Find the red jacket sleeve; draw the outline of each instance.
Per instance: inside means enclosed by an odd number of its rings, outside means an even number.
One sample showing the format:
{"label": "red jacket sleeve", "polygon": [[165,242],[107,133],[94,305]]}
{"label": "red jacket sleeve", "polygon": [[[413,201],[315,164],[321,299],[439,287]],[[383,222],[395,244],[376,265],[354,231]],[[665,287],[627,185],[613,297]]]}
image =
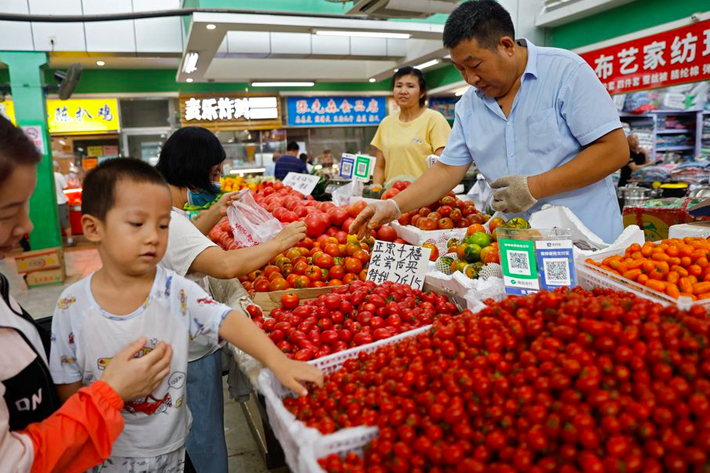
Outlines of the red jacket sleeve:
{"label": "red jacket sleeve", "polygon": [[124,424],[120,412],[123,407],[123,401],[108,384],[98,381],[87,387],[83,388],[69,398],[59,410],[42,422],[29,425],[22,433],[30,437],[34,447],[34,459],[32,473],[60,472],[65,473],[82,472],[100,463],[110,456],[112,445],[123,430]]}

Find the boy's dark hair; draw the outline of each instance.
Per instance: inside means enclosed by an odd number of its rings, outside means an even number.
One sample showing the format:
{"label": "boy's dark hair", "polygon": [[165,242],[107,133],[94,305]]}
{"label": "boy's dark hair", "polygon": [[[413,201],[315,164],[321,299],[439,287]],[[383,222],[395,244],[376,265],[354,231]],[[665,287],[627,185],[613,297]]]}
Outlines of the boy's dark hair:
{"label": "boy's dark hair", "polygon": [[299,151],[300,148],[297,142],[293,141],[287,144],[287,146],[286,150],[290,152],[291,151]]}
{"label": "boy's dark hair", "polygon": [[508,36],[515,39],[515,29],[509,13],[497,2],[493,0],[471,0],[463,3],[452,12],[446,21],[443,36],[443,43],[445,48],[452,49],[465,40],[475,39],[480,46],[490,49],[494,49],[498,43],[501,37]]}
{"label": "boy's dark hair", "polygon": [[137,183],[150,183],[168,187],[167,183],[158,171],[147,163],[138,159],[124,158],[116,158],[104,162],[89,172],[83,181],[82,202],[81,211],[83,215],[91,215],[104,221],[108,212],[114,207],[116,198],[116,189],[118,182],[125,180]]}
{"label": "boy's dark hair", "polygon": [[36,165],[41,161],[42,157],[36,147],[25,134],[21,128],[15,126],[7,119],[0,114],[0,184],[3,184],[10,176],[17,166],[22,165]]}
{"label": "boy's dark hair", "polygon": [[424,106],[426,102],[427,96],[426,92],[427,88],[425,77],[421,70],[409,66],[405,66],[397,70],[394,75],[392,79],[391,87],[393,90],[398,79],[405,76],[410,75],[414,76],[419,82],[420,93],[424,93],[419,99],[419,103],[420,107]]}
{"label": "boy's dark hair", "polygon": [[299,155],[299,159],[304,162],[306,162],[308,161],[308,157],[306,153],[302,153]]}
{"label": "boy's dark hair", "polygon": [[196,190],[205,190],[215,192],[219,192],[211,183],[210,174],[213,167],[223,162],[226,158],[225,150],[217,137],[210,131],[204,128],[191,126],[179,129],[173,133],[163,146],[160,155],[156,168],[163,176],[169,185]]}

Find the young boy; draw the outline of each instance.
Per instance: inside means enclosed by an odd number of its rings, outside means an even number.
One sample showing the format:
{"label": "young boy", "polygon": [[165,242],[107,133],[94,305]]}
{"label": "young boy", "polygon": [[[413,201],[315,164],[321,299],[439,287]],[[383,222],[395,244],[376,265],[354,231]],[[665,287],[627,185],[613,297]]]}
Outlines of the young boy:
{"label": "young boy", "polygon": [[85,237],[97,245],[103,267],[85,279],[72,285],[62,293],[54,315],[50,368],[62,401],[83,386],[97,380],[113,356],[123,347],[141,335],[149,339],[143,353],[148,353],[162,343],[172,345],[173,353],[170,374],[150,396],[127,403],[122,412],[125,422],[125,429],[114,445],[111,457],[93,469],[94,473],[133,472],[182,472],[184,467],[184,446],[191,419],[185,400],[185,383],[189,342],[200,335],[216,341],[224,339],[265,363],[285,385],[299,393],[306,393],[300,381],[322,383],[322,372],[311,365],[290,360],[242,313],[214,301],[196,284],[158,265],[166,250],[171,207],[170,193],[161,175],[145,162],[131,159],[115,159],[104,163],[89,173],[83,184],[82,223]]}

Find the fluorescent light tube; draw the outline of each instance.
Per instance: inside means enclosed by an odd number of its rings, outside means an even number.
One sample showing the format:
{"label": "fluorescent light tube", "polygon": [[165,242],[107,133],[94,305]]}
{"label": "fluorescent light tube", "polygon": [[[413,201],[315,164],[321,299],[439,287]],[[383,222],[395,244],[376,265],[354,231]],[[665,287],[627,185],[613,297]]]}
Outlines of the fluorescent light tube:
{"label": "fluorescent light tube", "polygon": [[313,32],[320,36],[339,36],[362,37],[396,39],[409,39],[412,35],[408,33],[394,33],[388,32],[366,31],[330,30],[317,30]]}
{"label": "fluorescent light tube", "polygon": [[313,82],[253,82],[250,84],[254,87],[311,87],[316,84]]}

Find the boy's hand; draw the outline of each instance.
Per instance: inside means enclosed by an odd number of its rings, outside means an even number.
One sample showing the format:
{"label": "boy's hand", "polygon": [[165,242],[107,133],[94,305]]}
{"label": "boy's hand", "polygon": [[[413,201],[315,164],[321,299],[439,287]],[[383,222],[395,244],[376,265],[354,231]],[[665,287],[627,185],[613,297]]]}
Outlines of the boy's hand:
{"label": "boy's hand", "polygon": [[132,357],[143,348],[147,341],[146,337],[141,337],[116,354],[108,364],[101,379],[112,387],[117,394],[125,401],[127,401],[146,396],[156,389],[170,372],[172,352],[171,346],[162,342],[149,353],[139,358]]}
{"label": "boy's hand", "polygon": [[306,224],[303,222],[292,222],[276,235],[276,239],[280,242],[282,248],[287,249],[292,247],[306,237]]}
{"label": "boy's hand", "polygon": [[311,382],[316,383],[319,387],[323,387],[323,374],[320,369],[306,363],[294,361],[289,359],[284,356],[282,360],[270,367],[282,384],[296,393],[300,396],[304,396],[308,394],[307,389],[303,386],[302,382]]}

